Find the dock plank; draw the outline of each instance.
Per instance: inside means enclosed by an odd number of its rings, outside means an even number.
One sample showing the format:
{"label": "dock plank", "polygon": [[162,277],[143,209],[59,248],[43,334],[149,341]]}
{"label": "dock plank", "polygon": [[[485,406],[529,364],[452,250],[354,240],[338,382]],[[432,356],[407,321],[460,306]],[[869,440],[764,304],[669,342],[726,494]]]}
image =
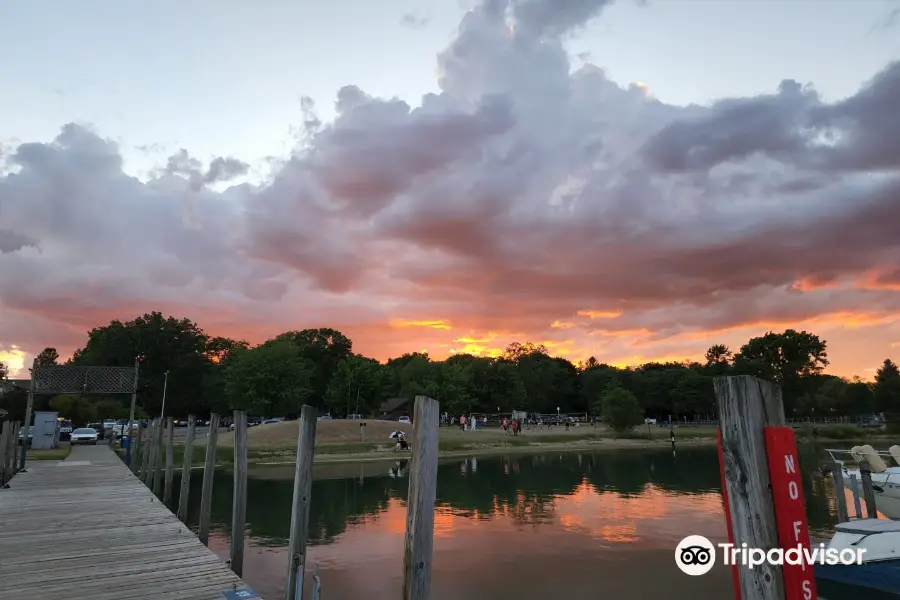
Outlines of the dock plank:
{"label": "dock plank", "polygon": [[28,471],[14,476],[8,489],[0,489],[0,597],[21,600],[48,600],[75,596],[102,600],[144,600],[164,598],[175,600],[222,600],[224,591],[248,588],[222,560],[206,547],[119,459],[106,445],[73,448],[67,461],[29,464]]}

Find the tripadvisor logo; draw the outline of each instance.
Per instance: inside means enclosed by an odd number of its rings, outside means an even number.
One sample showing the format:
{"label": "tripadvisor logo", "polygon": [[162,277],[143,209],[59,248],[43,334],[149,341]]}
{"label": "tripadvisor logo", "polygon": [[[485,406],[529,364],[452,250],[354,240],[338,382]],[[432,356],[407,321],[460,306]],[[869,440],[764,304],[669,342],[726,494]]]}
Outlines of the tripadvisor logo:
{"label": "tripadvisor logo", "polygon": [[715,562],[716,551],[714,546],[705,536],[692,535],[683,539],[676,548],[675,553],[676,564],[682,572],[692,576],[697,576],[705,574],[711,570]]}
{"label": "tripadvisor logo", "polygon": [[[777,566],[790,565],[810,565],[814,564],[831,565],[862,565],[865,548],[826,548],[824,544],[812,549],[800,545],[786,549],[776,548],[765,550],[757,548],[749,548],[745,543],[738,547],[730,543],[718,543],[723,565],[740,565],[751,570],[764,564]],[[683,539],[675,549],[675,561],[681,571],[693,577],[709,573],[716,561],[716,546],[705,537],[697,535],[692,535]]]}

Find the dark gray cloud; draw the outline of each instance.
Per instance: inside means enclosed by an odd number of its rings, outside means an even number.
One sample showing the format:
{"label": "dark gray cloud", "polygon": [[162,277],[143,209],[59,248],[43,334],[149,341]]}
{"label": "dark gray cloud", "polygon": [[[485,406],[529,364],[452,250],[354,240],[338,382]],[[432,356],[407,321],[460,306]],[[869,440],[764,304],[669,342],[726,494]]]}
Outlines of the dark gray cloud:
{"label": "dark gray cloud", "polygon": [[[561,38],[600,13],[608,3],[599,1],[487,0],[464,16],[457,36],[438,57],[440,93],[426,95],[419,106],[372,96],[350,84],[337,92],[335,121],[323,124],[304,100],[301,143],[265,183],[224,186],[247,173],[248,165],[224,156],[205,164],[182,149],[146,182],[127,174],[117,145],[84,127],[65,124],[55,141],[18,143],[5,154],[12,170],[0,178],[0,308],[37,332],[53,331],[53,322],[72,328],[163,306],[229,333],[276,332],[302,323],[341,326],[379,352],[397,342],[386,325],[391,319],[448,320],[459,331],[524,333],[527,337],[581,336],[611,356],[634,354],[634,343],[666,343],[705,331],[861,312],[890,316],[900,309],[896,266],[900,259],[900,63],[890,64],[850,98],[826,103],[809,84],[788,79],[753,97],[724,99],[708,107],[666,105],[636,87],[620,87],[590,63],[573,71]],[[43,347],[0,319],[0,339]]]}

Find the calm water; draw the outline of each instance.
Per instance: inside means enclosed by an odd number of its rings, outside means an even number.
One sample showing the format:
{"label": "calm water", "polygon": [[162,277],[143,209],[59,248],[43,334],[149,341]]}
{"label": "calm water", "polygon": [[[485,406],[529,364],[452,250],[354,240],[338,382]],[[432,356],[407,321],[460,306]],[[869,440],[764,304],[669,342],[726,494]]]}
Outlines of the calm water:
{"label": "calm water", "polygon": [[[730,573],[721,565],[703,577],[688,577],[676,569],[673,549],[686,534],[701,534],[716,542],[726,540],[717,455],[714,448],[684,448],[677,452],[632,450],[450,460],[441,464],[438,477],[432,600],[546,600],[555,596],[567,600],[606,598],[643,600],[663,595],[670,600],[731,597]],[[400,595],[407,481],[401,462],[318,466],[312,490],[309,561],[320,566],[324,600],[395,600]],[[244,579],[267,600],[283,598],[293,483],[293,467],[264,467],[251,470],[249,481]],[[802,462],[811,530],[826,533],[835,521],[830,513],[831,497],[820,478],[810,476],[818,465],[815,452],[803,452]],[[232,484],[230,471],[217,472],[212,512],[213,530],[210,546],[227,559]],[[198,470],[192,477],[190,525],[196,526],[202,476]]]}

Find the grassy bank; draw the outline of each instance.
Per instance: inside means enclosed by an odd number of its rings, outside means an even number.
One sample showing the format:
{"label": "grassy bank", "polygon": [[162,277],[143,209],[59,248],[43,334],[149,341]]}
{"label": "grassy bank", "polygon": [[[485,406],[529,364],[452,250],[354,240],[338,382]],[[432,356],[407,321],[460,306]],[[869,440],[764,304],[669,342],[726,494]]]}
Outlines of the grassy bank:
{"label": "grassy bank", "polygon": [[[669,430],[661,428],[643,428],[627,434],[616,434],[603,427],[571,427],[567,432],[563,427],[526,429],[517,437],[495,429],[485,429],[472,432],[460,431],[458,427],[442,427],[440,431],[439,452],[441,457],[533,452],[625,448],[641,448],[662,446],[669,443]],[[395,429],[405,429],[411,438],[411,427],[389,422],[369,421],[361,434],[358,421],[320,421],[317,426],[315,463],[376,461],[396,458],[393,441],[388,438]],[[298,424],[294,421],[253,427],[248,430],[248,463],[253,464],[276,464],[294,462]],[[676,434],[680,444],[712,443],[715,439],[715,430],[711,428],[681,428]],[[216,465],[230,465],[233,461],[233,434],[222,432],[218,437]],[[195,444],[192,463],[195,467],[203,464],[207,439],[199,438]],[[173,460],[177,469],[183,464],[184,448],[181,440],[176,439],[173,449]]]}
{"label": "grassy bank", "polygon": [[[588,451],[614,449],[666,447],[670,442],[670,430],[658,427],[641,427],[627,434],[617,434],[599,425],[574,427],[566,431],[563,427],[526,429],[520,436],[507,435],[497,429],[485,429],[472,432],[461,431],[456,427],[441,427],[439,442],[439,455],[444,458],[478,455],[518,454],[551,451]],[[358,421],[320,421],[317,425],[315,464],[395,460],[394,443],[388,438],[391,432],[399,428],[411,435],[412,427],[391,422],[369,421],[362,432]],[[253,427],[248,430],[248,462],[255,465],[292,463],[295,457],[298,422],[288,422]],[[885,434],[850,425],[820,426],[816,439],[820,442],[840,442],[844,440],[890,438]],[[715,443],[717,429],[710,427],[676,427],[676,443],[680,446],[710,445]],[[233,433],[221,432],[217,446],[216,465],[230,465],[233,461]],[[206,438],[199,438],[195,444],[192,463],[195,468],[204,463]],[[173,448],[173,460],[177,470],[183,464],[184,446],[178,438]],[[812,432],[799,427],[797,435],[799,439],[813,439]]]}
{"label": "grassy bank", "polygon": [[26,460],[63,460],[67,458],[71,451],[71,445],[64,445],[54,449],[28,449],[26,456]]}

